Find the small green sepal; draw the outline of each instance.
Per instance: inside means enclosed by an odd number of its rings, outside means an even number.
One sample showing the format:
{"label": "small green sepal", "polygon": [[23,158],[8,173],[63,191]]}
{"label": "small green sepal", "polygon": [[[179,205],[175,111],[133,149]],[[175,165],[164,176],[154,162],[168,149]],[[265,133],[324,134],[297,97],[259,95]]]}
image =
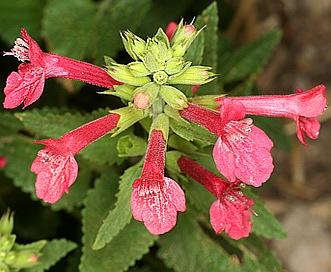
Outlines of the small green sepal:
{"label": "small green sepal", "polygon": [[174,87],[166,85],[162,85],[161,84],[159,93],[162,99],[170,106],[175,109],[180,110],[181,110],[187,107],[187,99],[186,97],[181,91]]}
{"label": "small green sepal", "polygon": [[111,137],[114,137],[128,128],[138,121],[148,116],[148,110],[142,110],[138,109],[135,105],[129,103],[129,106],[109,111],[111,113],[115,113],[120,115],[121,116],[119,121],[117,125],[117,127]]}
{"label": "small green sepal", "polygon": [[156,115],[158,116],[154,119],[150,129],[150,135],[153,130],[161,130],[163,134],[165,140],[167,141],[169,132],[169,120],[168,116],[163,113],[162,113],[158,115]]}
{"label": "small green sepal", "polygon": [[177,84],[200,85],[205,84],[215,79],[216,77],[217,76],[213,73],[209,71],[209,70],[213,69],[211,67],[199,66],[194,66],[187,68],[184,72],[179,75],[175,74],[171,76],[169,76],[168,81],[169,84]]}

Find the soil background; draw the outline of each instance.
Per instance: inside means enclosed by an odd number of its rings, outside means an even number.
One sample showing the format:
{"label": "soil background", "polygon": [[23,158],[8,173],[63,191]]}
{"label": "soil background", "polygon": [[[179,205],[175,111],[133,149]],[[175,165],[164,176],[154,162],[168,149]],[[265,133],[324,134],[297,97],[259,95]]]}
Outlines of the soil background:
{"label": "soil background", "polygon": [[[288,152],[273,149],[275,170],[268,185],[263,188],[262,197],[270,210],[273,210],[289,234],[287,239],[271,242],[270,246],[277,254],[282,261],[284,268],[291,272],[326,272],[331,271],[331,130],[331,112],[328,108],[320,118],[321,126],[320,135],[317,140],[308,139],[308,147],[303,146],[296,138],[295,125],[293,121],[287,120],[286,127],[293,140],[292,152]],[[240,15],[236,20],[243,22],[240,28],[240,22],[234,22],[229,34],[236,38],[249,40],[255,36],[275,27],[280,27],[283,32],[282,41],[265,70],[259,78],[258,85],[265,94],[286,94],[293,93],[297,87],[303,90],[308,90],[320,84],[324,84],[327,88],[327,99],[331,102],[331,0],[246,0],[237,2]]]}

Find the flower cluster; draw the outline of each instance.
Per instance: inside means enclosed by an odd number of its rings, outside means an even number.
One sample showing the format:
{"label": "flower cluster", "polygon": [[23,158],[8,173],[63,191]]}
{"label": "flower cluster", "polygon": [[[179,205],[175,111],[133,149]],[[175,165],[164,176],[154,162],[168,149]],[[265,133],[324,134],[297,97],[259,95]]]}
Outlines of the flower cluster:
{"label": "flower cluster", "polygon": [[166,31],[159,29],[155,35],[145,41],[128,30],[120,34],[126,50],[133,60],[125,66],[110,58],[106,58],[106,69],[90,64],[57,55],[42,52],[39,46],[23,28],[12,50],[4,55],[13,55],[23,62],[18,68],[18,72],[13,72],[8,76],[5,92],[4,108],[14,108],[23,103],[26,108],[42,95],[45,79],[52,77],[60,77],[78,80],[107,88],[102,94],[116,96],[127,102],[126,106],[112,111],[107,115],[82,126],[64,135],[58,139],[49,139],[34,141],[45,146],[38,154],[31,167],[31,171],[37,174],[36,189],[37,196],[47,202],[56,203],[75,181],[78,173],[78,166],[74,156],[88,145],[108,133],[118,134],[142,119],[148,118],[152,120],[149,130],[148,144],[141,176],[133,182],[131,201],[132,214],[135,219],[143,222],[151,234],[158,235],[170,231],[176,224],[178,211],[184,212],[186,208],[184,192],[178,183],[165,175],[165,156],[167,147],[168,135],[175,132],[170,130],[169,120],[174,119],[178,122],[192,122],[206,129],[218,137],[212,153],[216,166],[223,178],[209,171],[183,153],[177,162],[181,173],[186,175],[200,183],[217,198],[210,208],[210,222],[216,233],[220,233],[224,230],[231,238],[238,239],[248,236],[252,226],[253,201],[244,195],[241,190],[244,184],[258,187],[268,180],[274,168],[271,152],[273,143],[263,130],[253,124],[253,120],[245,115],[274,116],[292,118],[297,124],[297,137],[306,146],[306,135],[314,140],[318,137],[320,126],[317,117],[322,114],[326,106],[325,86],[320,85],[308,91],[298,89],[296,94],[273,96],[232,97],[228,96],[209,98],[220,105],[217,109],[211,109],[192,102],[180,89],[180,84],[193,85],[192,92],[196,93],[200,85],[208,83],[216,77],[211,71],[211,67],[195,66],[189,60],[185,60],[185,54],[192,43],[202,30],[197,30],[192,24],[186,25],[182,21],[178,24],[170,23]]}

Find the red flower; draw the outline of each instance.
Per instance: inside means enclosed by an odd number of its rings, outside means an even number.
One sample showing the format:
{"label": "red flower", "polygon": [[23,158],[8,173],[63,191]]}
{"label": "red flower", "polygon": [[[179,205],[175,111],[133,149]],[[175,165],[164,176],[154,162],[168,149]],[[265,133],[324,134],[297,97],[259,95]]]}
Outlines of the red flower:
{"label": "red flower", "polygon": [[232,239],[239,239],[243,237],[248,237],[252,227],[252,211],[255,213],[251,208],[254,204],[253,200],[247,197],[242,193],[239,180],[232,183],[230,183],[209,171],[194,161],[184,156],[178,160],[178,164],[182,172],[195,180],[201,184],[214,195],[218,199],[211,205],[210,212],[210,221],[213,228],[217,234],[221,233],[224,230]]}
{"label": "red flower", "polygon": [[36,143],[45,145],[46,147],[38,152],[38,154],[31,167],[31,171],[37,174],[36,189],[36,194],[38,198],[42,199],[46,202],[53,203],[57,202],[62,196],[64,192],[69,193],[69,188],[73,183],[77,177],[78,167],[77,163],[74,157],[78,152],[96,140],[115,128],[121,116],[117,114],[111,114],[86,124],[64,135],[58,139],[48,139],[35,141]]}
{"label": "red flower", "polygon": [[12,55],[16,57],[24,63],[20,64],[18,68],[18,72],[13,72],[9,75],[4,92],[6,96],[3,104],[5,108],[15,108],[24,102],[24,108],[38,100],[43,91],[45,80],[52,77],[59,77],[72,79],[81,81],[108,88],[113,88],[113,84],[122,84],[110,76],[105,70],[97,66],[87,63],[75,60],[54,54],[50,54],[42,52],[38,44],[30,37],[25,29],[21,29],[21,34],[22,38],[17,38],[11,52],[5,52],[4,55]]}
{"label": "red flower", "polygon": [[267,116],[284,117],[292,118],[297,124],[297,135],[299,140],[306,146],[306,141],[305,132],[309,138],[315,139],[318,138],[320,126],[320,124],[317,117],[323,113],[326,107],[326,96],[325,94],[326,90],[324,85],[319,85],[310,90],[306,91],[297,88],[297,94],[285,95],[256,96],[236,97],[225,97],[214,99],[222,106],[227,101],[236,101],[241,103],[245,108],[246,114],[261,115]]}
{"label": "red flower", "polygon": [[169,40],[171,40],[177,28],[178,24],[174,22],[170,22],[167,27],[165,32]]}
{"label": "red flower", "polygon": [[220,114],[214,111],[189,103],[189,107],[180,111],[181,116],[204,127],[219,137],[214,147],[213,152],[214,160],[219,171],[228,179],[233,183],[238,179],[247,184],[258,187],[269,178],[274,168],[270,151],[273,146],[273,142],[269,138],[261,129],[253,125],[253,121],[249,118],[244,119],[245,115],[245,108],[239,103],[235,101],[224,101]]}
{"label": "red flower", "polygon": [[0,156],[0,168],[3,168],[6,164],[6,157]]}
{"label": "red flower", "polygon": [[131,204],[133,216],[136,220],[143,221],[149,232],[154,235],[159,235],[168,232],[176,225],[177,217],[177,211],[183,212],[186,210],[184,193],[178,184],[173,180],[164,176],[165,139],[161,130],[153,130],[150,137],[147,151],[141,177],[135,180],[133,184],[133,189],[131,199]]}

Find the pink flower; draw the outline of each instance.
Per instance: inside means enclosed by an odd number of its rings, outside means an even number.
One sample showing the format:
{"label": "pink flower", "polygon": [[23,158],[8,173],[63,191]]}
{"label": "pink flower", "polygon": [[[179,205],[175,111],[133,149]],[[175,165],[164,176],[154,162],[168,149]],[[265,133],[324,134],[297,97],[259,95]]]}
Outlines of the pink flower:
{"label": "pink flower", "polygon": [[38,198],[42,199],[46,202],[53,203],[57,202],[62,196],[64,192],[69,193],[69,187],[73,184],[76,179],[78,171],[78,166],[74,156],[81,150],[116,127],[121,115],[117,114],[111,114],[93,121],[82,126],[64,135],[58,139],[48,139],[35,141],[36,143],[45,145],[46,147],[38,152],[38,154],[31,167],[31,171],[37,174],[36,189],[36,194]]}
{"label": "pink flower", "polygon": [[108,88],[113,88],[113,84],[122,84],[110,76],[105,70],[97,66],[57,55],[42,52],[38,44],[30,37],[25,29],[21,29],[21,34],[22,38],[17,38],[11,52],[5,52],[4,55],[12,55],[16,57],[24,63],[20,64],[18,68],[18,72],[13,72],[8,76],[4,92],[6,96],[3,104],[5,108],[15,108],[24,102],[24,108],[38,100],[43,91],[45,80],[52,77],[59,77],[72,79],[81,81]]}
{"label": "pink flower", "polygon": [[151,234],[156,235],[164,234],[172,229],[176,225],[177,217],[177,211],[184,212],[186,209],[184,192],[177,183],[173,180],[164,176],[164,167],[165,145],[166,141],[161,130],[153,130],[150,137],[141,177],[135,180],[133,184],[133,189],[131,197],[131,204],[133,216],[136,220],[143,221],[146,227]]}
{"label": "pink flower", "polygon": [[0,168],[3,168],[6,164],[6,157],[0,156]]}
{"label": "pink flower", "polygon": [[241,103],[245,108],[246,114],[293,118],[292,119],[297,123],[297,138],[305,145],[307,146],[305,132],[309,138],[316,139],[319,135],[320,124],[317,117],[323,113],[326,107],[326,94],[325,96],[326,89],[324,85],[319,85],[310,90],[306,91],[297,88],[297,94],[285,95],[256,96],[238,97],[225,97],[214,99],[222,106],[227,101],[236,101]]}
{"label": "pink flower", "polygon": [[186,157],[183,156],[177,161],[181,171],[201,184],[214,195],[218,199],[211,205],[210,212],[210,221],[213,228],[217,234],[221,233],[223,230],[232,238],[237,240],[244,237],[248,237],[252,227],[252,212],[255,213],[251,208],[254,204],[253,200],[247,197],[242,193],[239,180],[232,183],[230,183],[209,171],[194,161]]}
{"label": "pink flower", "polygon": [[174,22],[170,22],[167,27],[165,32],[169,40],[171,40],[177,28],[178,24]]}
{"label": "pink flower", "polygon": [[247,184],[258,187],[270,177],[274,167],[272,158],[270,151],[273,146],[273,142],[269,138],[261,129],[253,125],[253,121],[249,118],[245,118],[245,108],[239,103],[235,101],[225,101],[221,109],[220,114],[214,111],[189,103],[189,107],[180,111],[181,116],[204,127],[219,137],[214,147],[213,152],[214,160],[219,171],[228,179],[233,183],[238,179]]}

